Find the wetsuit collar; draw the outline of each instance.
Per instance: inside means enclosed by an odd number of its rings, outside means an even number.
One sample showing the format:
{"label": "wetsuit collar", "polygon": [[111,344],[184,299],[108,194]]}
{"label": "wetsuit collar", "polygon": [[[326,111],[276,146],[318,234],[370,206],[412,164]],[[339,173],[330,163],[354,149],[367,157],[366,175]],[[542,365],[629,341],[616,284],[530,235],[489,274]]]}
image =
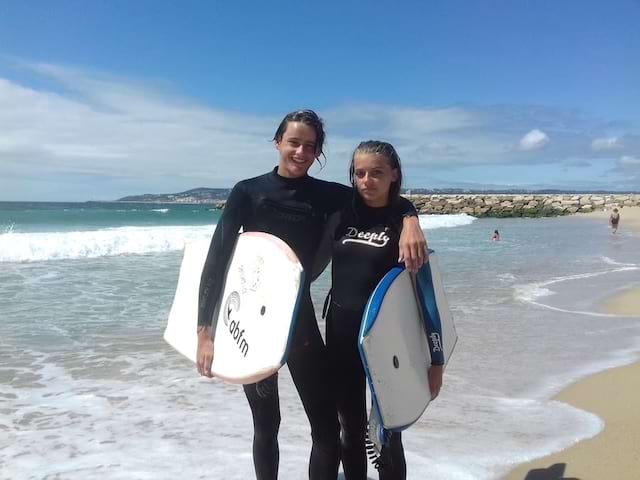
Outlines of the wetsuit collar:
{"label": "wetsuit collar", "polygon": [[354,204],[357,210],[361,213],[376,216],[382,216],[386,215],[392,211],[390,204],[380,207],[372,207],[367,205],[357,192],[354,191]]}
{"label": "wetsuit collar", "polygon": [[311,177],[306,174],[302,177],[292,178],[282,176],[277,173],[278,167],[277,165],[272,171],[271,178],[280,183],[284,185],[296,185],[308,181]]}

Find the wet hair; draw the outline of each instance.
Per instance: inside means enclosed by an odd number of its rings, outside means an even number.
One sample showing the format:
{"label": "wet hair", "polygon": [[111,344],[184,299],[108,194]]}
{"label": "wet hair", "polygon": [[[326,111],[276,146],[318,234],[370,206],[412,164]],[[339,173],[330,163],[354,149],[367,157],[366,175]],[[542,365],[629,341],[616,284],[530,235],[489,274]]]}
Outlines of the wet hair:
{"label": "wet hair", "polygon": [[279,143],[281,142],[288,125],[291,122],[300,122],[314,129],[316,136],[316,160],[323,166],[319,159],[320,156],[326,157],[323,150],[325,140],[324,121],[319,117],[315,111],[308,109],[304,109],[302,110],[296,110],[285,115],[277,129],[272,140]]}
{"label": "wet hair", "polygon": [[402,174],[400,158],[394,147],[388,142],[373,140],[368,140],[360,143],[353,152],[349,172],[349,179],[355,190],[355,168],[354,163],[356,154],[373,154],[383,156],[387,161],[390,167],[397,171],[397,180],[390,185],[388,204],[392,205],[398,200],[400,193],[402,181]]}
{"label": "wet hair", "polygon": [[494,234],[498,234],[499,236],[499,231],[498,230],[494,230]]}

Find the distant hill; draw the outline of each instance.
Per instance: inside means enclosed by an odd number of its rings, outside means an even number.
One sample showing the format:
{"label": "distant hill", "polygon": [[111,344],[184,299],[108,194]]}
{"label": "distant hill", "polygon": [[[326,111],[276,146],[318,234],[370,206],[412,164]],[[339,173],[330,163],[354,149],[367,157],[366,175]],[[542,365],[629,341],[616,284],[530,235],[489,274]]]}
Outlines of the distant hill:
{"label": "distant hill", "polygon": [[226,200],[232,188],[195,188],[183,192],[170,194],[147,194],[127,196],[116,200],[122,202],[136,202],[159,203],[217,203]]}

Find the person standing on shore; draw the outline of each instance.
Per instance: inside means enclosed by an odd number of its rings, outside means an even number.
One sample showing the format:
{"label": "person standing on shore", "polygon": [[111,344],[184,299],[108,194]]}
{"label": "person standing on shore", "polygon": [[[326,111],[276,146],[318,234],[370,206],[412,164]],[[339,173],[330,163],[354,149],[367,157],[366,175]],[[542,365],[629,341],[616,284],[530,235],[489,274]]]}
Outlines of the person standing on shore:
{"label": "person standing on shore", "polygon": [[609,218],[609,225],[611,226],[613,234],[617,233],[619,223],[620,219],[620,215],[618,209],[614,208]]}
{"label": "person standing on shore", "polygon": [[[354,188],[352,202],[340,212],[335,230],[327,232],[325,239],[332,245],[332,282],[330,295],[327,299],[326,330],[327,347],[333,371],[332,376],[336,385],[338,413],[341,426],[341,459],[346,480],[367,480],[367,458],[365,444],[367,425],[366,394],[366,379],[358,348],[358,337],[364,309],[371,294],[384,275],[398,263],[398,241],[403,230],[402,211],[407,200],[399,195],[402,178],[400,159],[394,147],[386,142],[371,140],[360,143],[353,153],[350,169],[350,178]],[[400,432],[393,432],[387,445],[383,446],[381,456],[376,462],[380,480],[406,480],[406,462]],[[434,361],[428,373],[430,390],[434,399],[442,386],[443,358],[429,345]]]}
{"label": "person standing on shore", "polygon": [[[323,121],[312,110],[301,110],[286,114],[272,139],[279,154],[279,164],[269,173],[237,183],[231,192],[215,231],[202,274],[199,295],[197,368],[200,375],[212,377],[211,367],[214,356],[213,339],[217,319],[213,317],[213,312],[220,299],[226,271],[240,230],[270,233],[285,241],[296,254],[305,270],[311,270],[327,219],[352,199],[352,188],[336,183],[319,180],[307,175],[309,168],[322,155],[325,135]],[[313,480],[336,480],[339,461],[339,427],[326,350],[317,323],[309,290],[311,279],[310,275],[305,279],[287,363],[292,378],[310,423],[312,444],[309,466],[309,478]],[[274,480],[278,478],[279,450],[277,437],[280,424],[280,412],[277,373],[265,380],[243,386],[252,414],[254,428],[253,460],[257,480]],[[418,269],[426,256],[426,244],[413,205],[403,211],[403,226],[407,234],[400,243],[401,256],[411,268]]]}

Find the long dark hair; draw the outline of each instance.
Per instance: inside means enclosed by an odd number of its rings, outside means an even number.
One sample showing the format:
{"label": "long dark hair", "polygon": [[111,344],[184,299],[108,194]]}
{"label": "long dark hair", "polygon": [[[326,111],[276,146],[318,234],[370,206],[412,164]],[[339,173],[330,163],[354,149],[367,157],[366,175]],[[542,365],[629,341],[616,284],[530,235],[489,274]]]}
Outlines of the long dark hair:
{"label": "long dark hair", "polygon": [[291,122],[300,122],[314,129],[316,134],[316,159],[322,167],[322,163],[319,159],[320,155],[326,159],[323,149],[326,135],[325,134],[323,121],[314,110],[306,109],[302,110],[296,110],[285,115],[277,129],[272,140],[279,143],[281,142],[288,125]]}
{"label": "long dark hair", "polygon": [[356,154],[374,154],[382,156],[386,159],[390,167],[397,171],[397,180],[390,185],[388,204],[393,206],[399,197],[402,183],[402,174],[400,158],[394,147],[388,142],[373,140],[368,140],[360,143],[353,152],[349,172],[350,181],[357,194],[355,179],[355,171],[354,162]]}

